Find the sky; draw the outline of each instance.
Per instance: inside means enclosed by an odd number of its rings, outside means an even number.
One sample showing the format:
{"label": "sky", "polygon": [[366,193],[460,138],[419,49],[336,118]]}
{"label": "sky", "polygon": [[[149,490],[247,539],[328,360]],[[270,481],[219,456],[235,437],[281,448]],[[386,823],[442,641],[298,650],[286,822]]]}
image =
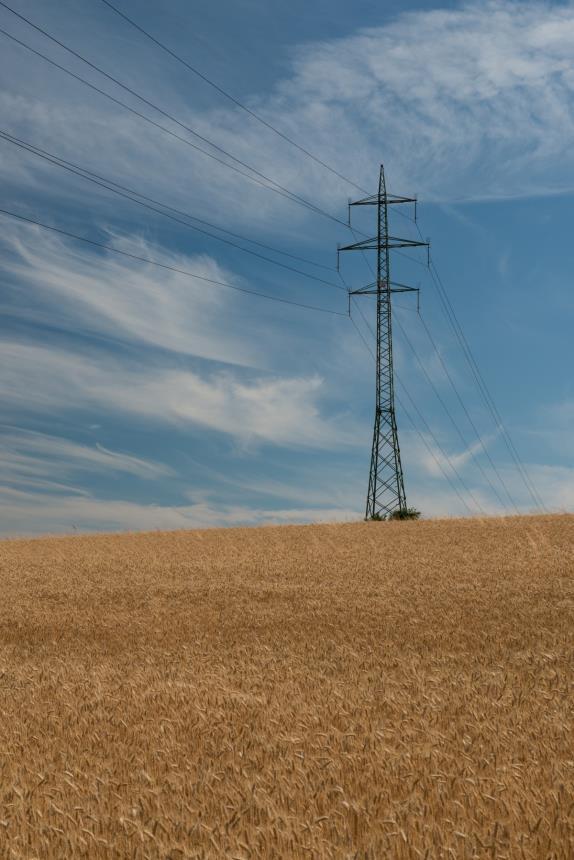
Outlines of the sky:
{"label": "sky", "polygon": [[[574,2],[420,2],[208,0],[114,0],[114,5],[198,71],[194,74],[99,0],[10,0],[8,6],[59,41],[60,46],[0,4],[0,131],[153,201],[153,210],[100,186],[0,137],[1,209],[65,232],[55,232],[0,212],[1,329],[0,334],[0,535],[14,535],[351,520],[364,514],[374,410],[373,299],[356,297],[349,316],[345,283],[355,290],[372,280],[369,259],[346,253],[336,273],[337,247],[355,241],[345,224],[348,201],[376,191],[381,162],[392,193],[418,197],[417,226],[431,244],[432,270],[422,248],[391,259],[393,278],[420,289],[420,315],[414,294],[395,295],[394,332],[398,424],[408,503],[428,517],[480,515],[574,510],[572,336],[573,323],[571,215],[574,195]],[[499,415],[496,419],[486,407],[445,310],[437,280],[442,284]],[[411,206],[391,220],[392,235],[418,239]],[[331,171],[253,117],[203,78],[208,79],[329,167]],[[375,212],[367,206],[353,214],[355,229],[371,235]],[[517,467],[511,451],[517,451],[528,480]]]}

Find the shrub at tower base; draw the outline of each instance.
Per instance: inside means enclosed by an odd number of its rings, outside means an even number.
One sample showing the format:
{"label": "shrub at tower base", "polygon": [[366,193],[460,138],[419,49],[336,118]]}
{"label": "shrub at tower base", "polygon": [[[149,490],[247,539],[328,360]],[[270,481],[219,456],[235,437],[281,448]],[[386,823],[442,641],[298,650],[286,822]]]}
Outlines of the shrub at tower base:
{"label": "shrub at tower base", "polygon": [[405,509],[398,509],[392,512],[386,514],[376,513],[367,519],[371,521],[379,522],[397,520],[418,520],[422,513],[413,507],[410,507]]}

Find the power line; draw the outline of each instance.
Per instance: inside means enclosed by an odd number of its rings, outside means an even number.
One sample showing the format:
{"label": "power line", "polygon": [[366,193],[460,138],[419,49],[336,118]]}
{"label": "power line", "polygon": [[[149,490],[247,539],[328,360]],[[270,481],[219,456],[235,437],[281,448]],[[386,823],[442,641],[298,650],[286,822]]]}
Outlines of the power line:
{"label": "power line", "polygon": [[[450,476],[445,470],[424,435],[421,433],[405,405],[401,400],[398,394],[395,393],[396,400],[418,436],[425,446],[445,478],[448,482],[469,514],[473,514],[472,510],[469,506],[452,480]],[[364,337],[351,315],[350,320],[373,359],[376,360],[376,356]],[[404,384],[400,382],[403,389],[407,393]],[[368,325],[367,321],[361,313],[365,322]]]}
{"label": "power line", "polygon": [[[395,250],[396,254],[426,269],[428,268],[427,263],[417,259],[399,250]],[[419,235],[422,239],[422,235],[419,230]]]}
{"label": "power line", "polygon": [[364,344],[366,348],[369,352],[372,358],[376,361],[376,357],[374,352],[368,343],[352,316],[353,315],[349,315],[349,318],[352,324],[359,335]]}
{"label": "power line", "polygon": [[[517,451],[509,432],[504,424],[488,387],[477,363],[474,355],[455,312],[447,291],[435,265],[429,254],[428,269],[437,290],[445,316],[453,330],[468,364],[480,394],[497,428],[501,431],[503,440],[536,507],[547,513],[547,509],[525,467]],[[420,238],[422,235],[419,224],[414,222]]]}
{"label": "power line", "polygon": [[547,513],[547,509],[529,475],[517,451],[509,432],[504,424],[472,351],[456,315],[450,299],[434,263],[431,258],[429,269],[443,302],[448,310],[447,317],[452,318],[451,323],[468,362],[482,397],[493,418],[494,423],[502,430],[503,438],[522,479],[536,506]]}
{"label": "power line", "polygon": [[291,196],[271,187],[252,176],[227,163],[216,156],[207,152],[189,140],[176,133],[117,98],[99,88],[79,75],[71,71],[6,31],[0,27],[0,33],[25,49],[89,88],[141,119],[188,146],[206,155],[215,161],[256,183],[288,199],[293,200]]}
{"label": "power line", "polygon": [[[0,5],[15,16],[54,43],[118,86],[188,132],[195,137],[212,147],[223,155],[250,171],[273,186],[263,185],[276,193],[279,189],[283,196],[287,196],[291,200],[346,227],[345,222],[327,212],[274,180],[221,147],[175,117],[110,74],[84,57],[72,48],[65,44],[29,19],[10,7],[4,0],[0,0]],[[232,165],[218,158],[211,153],[192,143],[187,141],[197,151],[250,179],[255,180],[250,175],[238,170]],[[18,40],[3,30],[2,33],[45,59],[46,57]],[[118,104],[139,116],[144,116],[118,100],[113,99]],[[87,83],[84,79],[74,74],[77,80]],[[164,126],[154,122],[157,127],[165,131]],[[150,117],[144,117],[150,122]],[[98,89],[90,85],[94,89]]]}
{"label": "power line", "polygon": [[[151,123],[158,128],[184,142],[203,154],[213,159],[227,168],[232,169],[249,179],[285,197],[342,225],[347,226],[344,222],[312,203],[281,185],[255,168],[238,158],[178,119],[157,105],[99,67],[31,21],[0,0],[1,6],[53,42],[133,96],[138,99],[188,132],[225,156],[261,178],[264,182],[259,181],[254,177],[239,170],[234,166],[224,161],[186,139],[181,137],[150,118],[144,115],[107,93],[101,90],[74,73],[51,60],[5,31],[0,29],[1,33],[48,62],[116,103],[136,115]],[[503,437],[521,476],[535,504],[546,510],[540,496],[526,470],[524,465],[519,456],[513,441],[503,423],[500,415],[482,375],[454,312],[454,310],[434,264],[429,264],[429,270],[434,280],[446,310],[448,318],[462,347],[480,392],[495,422],[503,432]],[[106,0],[102,0],[119,14],[123,14]],[[288,301],[260,294],[263,297],[286,302]],[[311,153],[299,146],[309,156],[316,159]],[[82,241],[90,241],[81,237],[71,236]],[[250,249],[241,248],[241,250],[254,254]],[[272,126],[268,124],[276,133],[283,134]],[[420,228],[415,222],[417,229],[422,240]],[[137,25],[125,16],[121,15],[132,24]],[[328,169],[333,170],[323,162],[319,162]],[[350,181],[340,174],[336,174],[346,181]],[[294,270],[308,277],[313,277],[305,273]],[[310,309],[323,310],[310,306],[306,306]],[[169,51],[167,47],[157,42],[163,48]],[[265,123],[265,121],[253,114],[256,118]],[[142,30],[146,36],[153,38],[146,32]],[[237,103],[242,107],[248,110],[245,106],[238,102]],[[173,54],[176,58],[185,63],[182,59]],[[188,65],[193,72],[198,72]],[[225,91],[221,90],[227,96],[231,98]],[[117,249],[110,248],[109,250],[117,251]],[[141,201],[133,200],[143,205]],[[212,234],[206,234],[218,239]],[[255,292],[253,291],[241,290],[245,292]],[[211,84],[215,86],[212,82],[205,78]],[[289,143],[296,143],[289,139]],[[281,265],[276,261],[269,261]],[[82,174],[84,179],[88,177]],[[420,261],[411,260],[415,263]],[[219,284],[225,286],[232,285]]]}
{"label": "power line", "polygon": [[[469,444],[439,391],[433,381],[420,358],[416,349],[400,320],[395,314],[394,319],[399,327],[406,342],[413,353],[424,377],[431,388],[458,435],[464,446],[468,450],[473,461],[489,485],[502,507],[506,507],[505,503],[490,479],[479,460],[474,455]],[[514,504],[517,514],[519,512]]]}
{"label": "power line", "polygon": [[483,451],[502,486],[513,507],[518,510],[505,482],[492,459],[490,454],[465,404],[442,356],[431,333],[429,328],[422,315],[419,312],[419,318],[423,326],[453,390],[466,416]]}
{"label": "power line", "polygon": [[194,273],[125,251],[113,247],[104,243],[99,242],[44,223],[34,219],[0,208],[0,213],[13,218],[65,236],[72,239],[94,246],[119,255],[167,270],[195,279],[243,293],[260,297],[285,304],[293,305],[301,308],[343,317],[348,315],[342,312],[285,299],[257,291],[239,287]]}
{"label": "power line", "polygon": [[547,512],[546,507],[528,474],[496,406],[457,317],[443,282],[432,259],[429,266],[429,271],[434,282],[446,317],[453,330],[468,364],[480,394],[497,428],[501,430],[504,442],[531,497],[536,507]]}
{"label": "power line", "polygon": [[248,107],[175,52],[146,30],[108,0],[101,1],[123,19],[194,74],[257,121],[275,133],[290,144],[302,152],[308,157],[341,179],[365,194],[369,193],[352,180],[342,174],[277,128]]}
{"label": "power line", "polygon": [[160,202],[154,201],[157,205],[165,208],[158,208],[145,202],[146,198],[141,200],[136,197],[145,197],[135,191],[89,171],[62,158],[54,155],[31,144],[14,137],[0,129],[0,139],[7,141],[55,166],[59,167],[111,192],[120,196],[202,234],[231,246],[246,253],[320,283],[339,289],[344,289],[339,285],[303,271],[292,266],[270,258],[251,249],[243,247],[232,241],[212,233],[177,217],[164,210],[166,207]]}
{"label": "power line", "polygon": [[[426,430],[451,468],[457,476],[459,481],[471,499],[474,504],[483,515],[486,513],[482,507],[477,501],[444,451],[437,441],[436,437],[428,424],[422,415],[398,374],[396,378]],[[460,493],[453,482],[448,476],[442,465],[424,438],[424,435],[419,432],[419,436],[424,440],[427,448],[432,454],[435,461],[439,466],[444,476],[448,479],[451,486],[470,514],[474,513]],[[404,405],[397,396],[397,400],[404,410]],[[406,414],[414,427],[413,418]]]}
{"label": "power line", "polygon": [[83,173],[101,180],[122,190],[131,193],[163,208],[224,233],[233,237],[309,265],[329,271],[336,271],[335,267],[320,263],[248,237],[236,233],[199,217],[161,202],[94,172],[61,157],[50,153],[34,144],[24,141],[2,130],[0,133],[11,141],[28,147],[35,151],[79,170]]}

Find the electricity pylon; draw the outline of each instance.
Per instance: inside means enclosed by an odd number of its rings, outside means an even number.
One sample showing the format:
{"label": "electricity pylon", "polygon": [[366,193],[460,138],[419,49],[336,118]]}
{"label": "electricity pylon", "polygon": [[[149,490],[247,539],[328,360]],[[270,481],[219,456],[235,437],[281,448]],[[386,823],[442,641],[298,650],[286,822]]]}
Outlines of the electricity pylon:
{"label": "electricity pylon", "polygon": [[376,295],[376,405],[369,482],[366,509],[366,519],[379,518],[395,512],[404,512],[407,508],[395,411],[392,335],[392,315],[391,294],[398,292],[415,292],[415,288],[390,281],[390,251],[395,248],[428,247],[427,243],[389,236],[389,205],[414,203],[416,216],[416,198],[401,197],[387,193],[384,170],[381,164],[378,194],[367,197],[349,204],[349,226],[351,222],[351,206],[377,205],[378,222],[377,236],[340,248],[339,251],[358,251],[377,250],[376,282],[362,288],[349,291],[349,303],[351,295]]}

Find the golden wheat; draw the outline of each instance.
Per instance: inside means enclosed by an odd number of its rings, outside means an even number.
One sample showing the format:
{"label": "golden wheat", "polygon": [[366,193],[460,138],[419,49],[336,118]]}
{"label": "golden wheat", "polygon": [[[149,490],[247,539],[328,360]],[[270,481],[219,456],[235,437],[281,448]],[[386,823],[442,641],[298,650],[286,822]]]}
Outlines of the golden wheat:
{"label": "golden wheat", "polygon": [[545,517],[221,530],[6,541],[0,544],[0,857],[27,860],[61,858],[531,858],[574,858],[574,517]]}

